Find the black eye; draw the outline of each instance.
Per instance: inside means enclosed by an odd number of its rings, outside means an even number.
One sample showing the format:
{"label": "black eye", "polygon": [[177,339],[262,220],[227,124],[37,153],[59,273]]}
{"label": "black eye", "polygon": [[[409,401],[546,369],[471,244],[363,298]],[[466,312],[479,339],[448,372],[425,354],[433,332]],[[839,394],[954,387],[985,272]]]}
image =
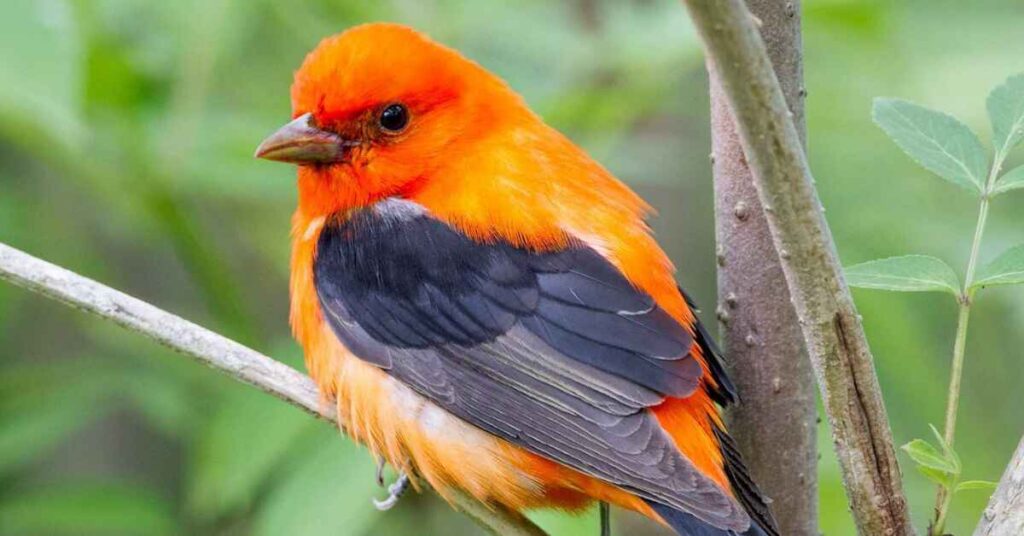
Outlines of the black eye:
{"label": "black eye", "polygon": [[401,131],[407,124],[409,118],[407,109],[402,104],[390,104],[380,113],[379,124],[385,131],[395,132]]}

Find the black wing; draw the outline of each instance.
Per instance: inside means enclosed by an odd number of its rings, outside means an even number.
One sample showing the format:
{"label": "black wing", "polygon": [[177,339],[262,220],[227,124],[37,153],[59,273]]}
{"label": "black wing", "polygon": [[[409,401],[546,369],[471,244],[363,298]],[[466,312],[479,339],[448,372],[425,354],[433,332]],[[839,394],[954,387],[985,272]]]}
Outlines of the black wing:
{"label": "black wing", "polygon": [[337,336],[357,356],[378,366],[456,416],[480,428],[534,452],[627,489],[641,497],[687,511],[715,526],[742,531],[750,522],[740,506],[681,455],[647,408],[661,402],[665,396],[686,397],[696,389],[703,370],[690,354],[693,337],[595,251],[580,244],[555,253],[536,253],[501,242],[477,243],[427,214],[418,204],[392,199],[325,226],[319,238],[314,269],[315,283],[324,314]]}

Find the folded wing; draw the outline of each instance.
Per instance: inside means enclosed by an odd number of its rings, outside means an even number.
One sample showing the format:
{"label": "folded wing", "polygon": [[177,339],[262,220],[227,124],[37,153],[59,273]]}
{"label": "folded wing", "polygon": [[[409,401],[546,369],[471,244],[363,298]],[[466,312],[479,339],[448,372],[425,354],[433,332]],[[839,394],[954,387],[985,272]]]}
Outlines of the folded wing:
{"label": "folded wing", "polygon": [[328,222],[320,235],[314,267],[315,283],[325,318],[341,341],[360,358],[373,363],[457,417],[531,451],[626,489],[641,497],[685,511],[719,528],[743,531],[750,520],[734,499],[697,469],[681,454],[648,409],[668,397],[686,397],[696,390],[703,371],[691,353],[694,338],[647,295],[637,290],[601,255],[580,243],[556,252],[536,252],[501,242],[481,243],[468,238],[411,202],[391,199],[349,217]]}

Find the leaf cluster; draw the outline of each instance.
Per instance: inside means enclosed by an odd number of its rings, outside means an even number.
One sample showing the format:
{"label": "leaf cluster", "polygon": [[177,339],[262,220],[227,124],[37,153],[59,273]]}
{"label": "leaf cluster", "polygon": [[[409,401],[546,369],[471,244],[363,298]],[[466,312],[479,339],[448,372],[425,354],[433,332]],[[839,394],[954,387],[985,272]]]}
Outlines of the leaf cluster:
{"label": "leaf cluster", "polygon": [[[987,108],[993,135],[994,152],[990,157],[978,136],[966,125],[950,115],[899,99],[881,98],[874,102],[873,119],[905,153],[927,170],[974,195],[990,199],[1024,187],[1024,164],[1000,175],[1002,165],[1011,150],[1024,140],[1024,73],[1010,78],[991,92],[987,100]],[[1024,283],[1024,243],[1005,251],[979,270],[976,279],[962,283],[954,270],[941,259],[922,255],[907,255],[871,261],[847,267],[845,271],[849,286],[893,291],[916,292],[945,292],[963,299],[983,287]]]}

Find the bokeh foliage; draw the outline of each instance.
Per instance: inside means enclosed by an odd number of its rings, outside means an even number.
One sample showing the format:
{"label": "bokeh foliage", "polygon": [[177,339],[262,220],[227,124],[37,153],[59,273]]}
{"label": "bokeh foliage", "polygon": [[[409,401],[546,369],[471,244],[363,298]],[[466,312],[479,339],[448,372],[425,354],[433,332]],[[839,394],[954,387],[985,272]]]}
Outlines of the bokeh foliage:
{"label": "bokeh foliage", "polygon": [[[292,71],[318,39],[363,21],[392,20],[413,24],[505,76],[550,123],[563,130],[658,207],[654,229],[680,268],[679,279],[709,311],[714,309],[714,255],[706,79],[697,41],[681,7],[673,0],[480,1],[208,0],[6,0],[0,4],[0,240],[141,297],[301,367],[301,359],[286,327],[287,229],[295,190],[288,167],[251,160],[254,145],[289,116],[287,91]],[[325,426],[282,404],[113,327],[5,285],[0,286],[0,534],[475,534],[480,530],[427,493],[407,497],[387,515],[375,512],[368,500],[377,490],[370,456]],[[809,0],[804,5],[810,160],[844,264],[914,251],[952,260],[964,259],[976,206],[919,171],[870,123],[870,102],[877,95],[897,96],[949,111],[986,133],[984,111],[977,106],[990,87],[1024,67],[1024,6],[1014,0],[977,2]],[[958,446],[966,474],[995,481],[1024,427],[1024,332],[1024,291],[1011,289],[982,297],[972,319]],[[856,293],[868,331],[898,444],[927,434],[926,423],[941,421],[955,307],[941,296]],[[826,534],[854,534],[825,429],[821,434],[822,531]],[[1024,196],[1004,196],[990,224],[983,259],[1022,241]],[[968,533],[986,500],[984,492],[967,492],[954,506],[949,527],[954,534]],[[541,513],[536,518],[557,535],[595,534],[596,517]],[[930,514],[932,487],[910,471],[905,481],[919,526]],[[623,534],[655,533],[658,529],[631,516],[615,514]]]}

